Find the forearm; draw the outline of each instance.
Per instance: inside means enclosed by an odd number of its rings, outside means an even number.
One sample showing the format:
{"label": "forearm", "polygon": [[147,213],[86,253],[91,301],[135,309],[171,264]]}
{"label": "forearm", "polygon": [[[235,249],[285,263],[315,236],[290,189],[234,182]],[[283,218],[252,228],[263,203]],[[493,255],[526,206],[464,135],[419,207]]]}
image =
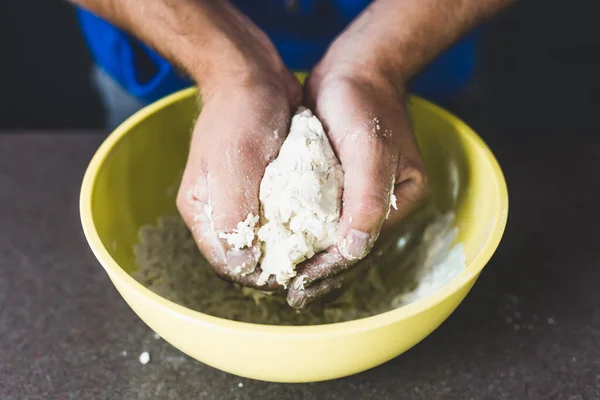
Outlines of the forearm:
{"label": "forearm", "polygon": [[382,71],[387,76],[393,77],[394,81],[404,83],[463,35],[515,0],[377,0],[363,12],[346,32],[362,49],[364,56],[360,62],[359,68],[364,71]]}
{"label": "forearm", "polygon": [[[277,55],[267,38],[250,20],[227,1],[192,0],[70,0],[137,37],[150,46],[176,66],[186,72],[202,86],[208,83],[234,77],[239,80],[250,79],[253,74],[269,65],[275,70],[281,68]],[[261,69],[256,65],[259,58],[261,63]]]}

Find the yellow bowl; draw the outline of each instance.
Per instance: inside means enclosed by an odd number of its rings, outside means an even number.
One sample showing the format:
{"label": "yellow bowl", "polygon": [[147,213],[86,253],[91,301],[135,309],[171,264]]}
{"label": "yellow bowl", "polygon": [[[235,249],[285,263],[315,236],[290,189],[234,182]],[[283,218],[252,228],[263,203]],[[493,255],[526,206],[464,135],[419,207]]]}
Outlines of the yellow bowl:
{"label": "yellow bowl", "polygon": [[434,294],[401,308],[367,318],[342,323],[312,326],[272,326],[244,323],[222,319],[197,312],[162,298],[133,279],[129,273],[135,269],[133,246],[137,242],[139,227],[156,221],[159,216],[176,213],[174,200],[186,159],[191,129],[200,104],[197,91],[192,88],[173,94],[141,110],[116,129],[100,147],[91,162],[83,180],[80,201],[81,220],[89,245],[121,295],[134,311],[149,327],[182,352],[210,366],[244,377],[277,382],[306,382],[327,380],[350,375],[372,368],[397,356],[421,341],[444,321],[465,297],[499,244],[507,221],[508,197],[503,175],[493,155],[481,139],[460,120],[435,105],[418,98],[410,98],[409,107],[416,134],[426,162],[437,204],[442,209],[454,209],[467,262],[466,270]]}

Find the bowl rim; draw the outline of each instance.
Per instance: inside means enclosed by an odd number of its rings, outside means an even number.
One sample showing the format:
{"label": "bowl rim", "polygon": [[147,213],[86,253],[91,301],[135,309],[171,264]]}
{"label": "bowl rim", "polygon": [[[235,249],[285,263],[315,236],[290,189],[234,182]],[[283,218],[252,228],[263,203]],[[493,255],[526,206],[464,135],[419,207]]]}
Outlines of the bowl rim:
{"label": "bowl rim", "polygon": [[99,147],[90,161],[83,178],[80,193],[80,217],[85,237],[95,256],[112,280],[134,292],[136,296],[144,297],[165,312],[175,314],[196,324],[212,329],[250,333],[260,335],[286,336],[286,338],[302,338],[320,336],[345,335],[374,329],[404,320],[435,306],[470,283],[478,276],[494,254],[504,233],[508,216],[508,190],[502,170],[494,155],[485,142],[464,122],[446,110],[420,97],[411,95],[409,101],[437,114],[459,128],[461,134],[468,137],[480,151],[484,152],[492,170],[499,201],[492,228],[486,245],[479,249],[476,255],[463,272],[433,293],[405,306],[368,317],[344,322],[316,325],[272,325],[243,322],[226,319],[202,313],[178,304],[160,296],[140,283],[122,269],[103,244],[95,227],[92,210],[92,198],[98,173],[107,157],[120,140],[130,132],[131,128],[143,121],[151,115],[181,100],[198,95],[197,88],[191,87],[171,94],[143,108],[128,118],[110,134]]}

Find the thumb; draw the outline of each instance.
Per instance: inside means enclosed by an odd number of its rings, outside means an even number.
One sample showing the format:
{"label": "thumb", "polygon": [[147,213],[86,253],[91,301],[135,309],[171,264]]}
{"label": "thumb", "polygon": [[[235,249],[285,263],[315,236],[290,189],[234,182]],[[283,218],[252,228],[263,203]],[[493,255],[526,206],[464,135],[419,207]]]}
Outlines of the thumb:
{"label": "thumb", "polygon": [[393,227],[398,225],[430,195],[430,189],[422,162],[417,157],[406,157],[400,156],[400,161],[395,161],[395,156],[386,156],[394,162],[381,162],[382,157],[367,157],[366,153],[362,160],[357,154],[358,165],[351,167],[345,175],[345,183],[342,215],[340,225],[340,239],[338,245],[339,251],[346,259],[353,260],[361,259],[368,254],[378,237],[383,226]]}
{"label": "thumb", "polygon": [[363,258],[368,254],[378,237],[382,226],[389,213],[395,181],[395,167],[396,163],[388,153],[385,146],[381,143],[372,143],[367,146],[354,146],[344,153],[344,158],[352,160],[351,166],[345,166],[345,176],[343,202],[338,249],[345,258],[351,260],[358,260]]}

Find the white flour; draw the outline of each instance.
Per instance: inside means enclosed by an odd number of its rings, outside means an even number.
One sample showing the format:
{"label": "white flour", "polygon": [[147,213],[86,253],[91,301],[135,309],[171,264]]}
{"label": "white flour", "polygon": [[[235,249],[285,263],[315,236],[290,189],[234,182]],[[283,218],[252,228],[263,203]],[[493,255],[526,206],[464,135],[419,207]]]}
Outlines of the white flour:
{"label": "white flour", "polygon": [[340,322],[366,317],[397,308],[415,301],[434,292],[460,274],[465,269],[465,258],[462,246],[456,243],[457,230],[453,226],[454,214],[441,214],[430,207],[416,213],[407,219],[393,235],[382,235],[372,253],[355,267],[358,274],[341,297],[324,304],[316,304],[301,312],[297,312],[287,305],[284,294],[269,294],[236,285],[220,279],[201,255],[191,234],[179,216],[160,218],[157,224],[143,227],[140,231],[140,241],[135,247],[135,258],[138,269],[132,274],[135,279],[161,296],[187,307],[207,314],[223,318],[254,323],[282,325],[307,325]]}
{"label": "white flour", "polygon": [[237,249],[251,246],[255,236],[255,227],[259,220],[259,217],[249,213],[245,221],[239,222],[236,229],[230,234],[220,233],[219,238],[226,239],[229,245]]}

